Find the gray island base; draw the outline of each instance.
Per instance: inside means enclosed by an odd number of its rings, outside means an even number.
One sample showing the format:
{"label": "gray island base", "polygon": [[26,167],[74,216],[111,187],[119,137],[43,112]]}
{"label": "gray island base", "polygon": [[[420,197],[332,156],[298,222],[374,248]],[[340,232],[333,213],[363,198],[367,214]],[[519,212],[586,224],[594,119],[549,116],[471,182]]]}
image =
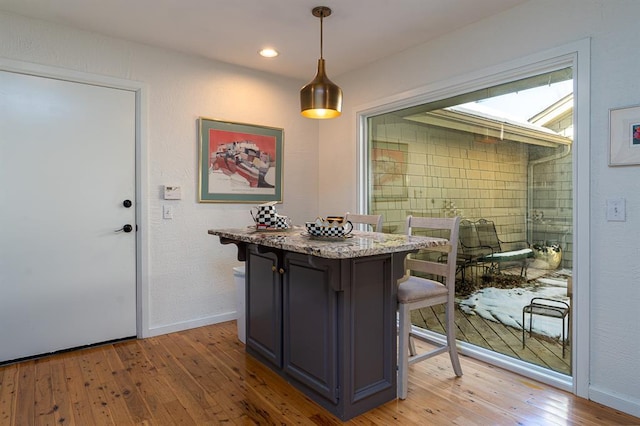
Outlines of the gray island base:
{"label": "gray island base", "polygon": [[237,244],[239,261],[246,261],[246,352],[270,368],[311,399],[343,421],[350,419],[396,398],[397,351],[396,328],[396,281],[404,275],[404,259],[407,254],[426,247],[448,244],[446,239],[353,231],[352,237],[332,240],[310,238],[299,227],[284,231],[258,231],[253,228],[209,230],[209,234],[218,236],[223,244]]}

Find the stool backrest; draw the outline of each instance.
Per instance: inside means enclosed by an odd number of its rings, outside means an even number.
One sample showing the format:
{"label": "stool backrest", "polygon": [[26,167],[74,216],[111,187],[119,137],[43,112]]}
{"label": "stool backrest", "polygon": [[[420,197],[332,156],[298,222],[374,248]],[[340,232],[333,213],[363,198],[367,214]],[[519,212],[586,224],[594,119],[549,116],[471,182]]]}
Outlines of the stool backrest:
{"label": "stool backrest", "polygon": [[[437,246],[421,250],[418,255],[430,252],[436,252],[436,258],[419,258],[415,255],[407,256],[405,264],[406,269],[413,271],[440,276],[445,278],[445,284],[452,290],[455,285],[456,260],[458,248],[458,241],[460,222],[460,217],[443,218],[416,217],[411,215],[407,217],[406,226],[406,231],[407,235],[419,235],[446,238],[451,242],[446,246]],[[446,254],[446,261],[443,261],[443,254]]]}
{"label": "stool backrest", "polygon": [[383,219],[383,215],[359,214],[352,214],[348,212],[345,215],[345,220],[351,221],[353,225],[360,224],[365,224],[370,225],[374,227],[373,231],[378,232],[382,232]]}

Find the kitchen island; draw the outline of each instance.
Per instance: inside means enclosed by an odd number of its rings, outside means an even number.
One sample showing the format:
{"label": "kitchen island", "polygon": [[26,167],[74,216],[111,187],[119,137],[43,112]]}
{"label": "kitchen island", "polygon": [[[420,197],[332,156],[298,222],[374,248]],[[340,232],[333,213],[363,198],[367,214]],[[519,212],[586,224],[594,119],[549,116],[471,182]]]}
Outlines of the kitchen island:
{"label": "kitchen island", "polygon": [[238,248],[237,259],[246,263],[246,351],[276,372],[314,401],[342,420],[347,420],[396,398],[397,343],[396,338],[396,283],[404,274],[404,257],[422,248],[448,244],[446,239],[355,231],[345,238],[326,239],[310,237],[300,228],[278,231],[261,231],[248,227],[236,229],[215,229],[208,232],[219,237],[222,244],[235,244]]}

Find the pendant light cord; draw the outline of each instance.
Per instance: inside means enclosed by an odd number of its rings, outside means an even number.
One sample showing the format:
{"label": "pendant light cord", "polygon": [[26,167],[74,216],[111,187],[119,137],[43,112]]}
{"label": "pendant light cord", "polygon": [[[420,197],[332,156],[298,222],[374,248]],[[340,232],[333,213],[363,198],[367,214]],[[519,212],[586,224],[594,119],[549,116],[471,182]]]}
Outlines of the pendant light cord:
{"label": "pendant light cord", "polygon": [[323,26],[324,10],[320,15],[320,27],[321,31],[320,44],[320,59],[323,59]]}

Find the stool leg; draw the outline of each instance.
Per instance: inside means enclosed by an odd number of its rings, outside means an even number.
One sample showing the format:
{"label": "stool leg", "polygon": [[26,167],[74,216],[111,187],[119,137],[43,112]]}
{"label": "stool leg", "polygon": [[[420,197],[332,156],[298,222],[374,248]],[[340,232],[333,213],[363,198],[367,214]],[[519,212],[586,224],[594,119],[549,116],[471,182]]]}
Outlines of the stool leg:
{"label": "stool leg", "polygon": [[410,322],[410,310],[406,304],[399,303],[399,320],[400,324],[398,350],[398,367],[397,390],[397,396],[401,399],[405,400],[407,396],[408,380],[409,334],[411,325]]}
{"label": "stool leg", "polygon": [[450,359],[452,364],[453,369],[457,377],[461,377],[463,373],[461,367],[457,351],[455,333],[455,326],[454,310],[453,303],[447,303],[446,308],[446,314],[447,318],[446,323],[446,333],[447,343],[449,350]]}

